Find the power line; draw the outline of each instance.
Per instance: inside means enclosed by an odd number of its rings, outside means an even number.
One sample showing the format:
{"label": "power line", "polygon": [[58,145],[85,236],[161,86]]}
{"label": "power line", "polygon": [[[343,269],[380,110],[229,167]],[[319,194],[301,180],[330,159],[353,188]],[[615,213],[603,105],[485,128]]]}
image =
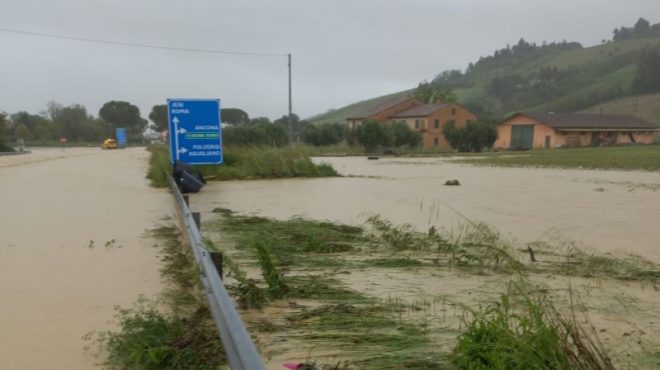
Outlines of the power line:
{"label": "power line", "polygon": [[158,45],[126,42],[89,38],[73,36],[60,35],[56,34],[36,32],[14,29],[0,27],[0,31],[4,32],[51,38],[69,40],[79,41],[102,44],[133,47],[154,49],[187,52],[203,53],[210,54],[234,55],[253,56],[287,57],[289,54],[250,52],[219,50],[188,48],[174,47]]}

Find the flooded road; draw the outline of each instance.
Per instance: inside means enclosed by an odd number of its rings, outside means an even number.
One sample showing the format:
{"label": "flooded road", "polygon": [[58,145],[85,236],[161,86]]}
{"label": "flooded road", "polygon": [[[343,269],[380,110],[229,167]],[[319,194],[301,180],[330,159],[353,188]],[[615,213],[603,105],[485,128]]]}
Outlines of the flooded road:
{"label": "flooded road", "polygon": [[89,331],[108,329],[116,305],[127,307],[141,294],[153,296],[161,290],[158,256],[152,241],[144,237],[145,230],[152,228],[160,218],[171,213],[171,199],[168,191],[151,189],[145,177],[148,155],[143,147],[108,152],[97,149],[68,148],[64,149],[37,149],[31,154],[0,158],[0,369],[39,369],[70,370],[95,368],[98,361],[82,351],[85,343],[81,337]]}
{"label": "flooded road", "polygon": [[[617,251],[636,253],[660,263],[660,173],[551,169],[476,167],[450,163],[445,158],[383,158],[371,161],[364,158],[322,158],[315,161],[331,163],[343,176],[362,176],[337,178],[230,182],[211,182],[202,192],[192,198],[194,208],[207,213],[219,206],[245,213],[253,213],[269,217],[286,218],[296,215],[360,225],[369,215],[378,214],[396,224],[409,223],[422,231],[432,226],[447,229],[455,228],[466,220],[487,222],[508,237],[523,243],[556,238],[578,242],[602,252]],[[444,186],[445,180],[459,179],[461,186]]]}

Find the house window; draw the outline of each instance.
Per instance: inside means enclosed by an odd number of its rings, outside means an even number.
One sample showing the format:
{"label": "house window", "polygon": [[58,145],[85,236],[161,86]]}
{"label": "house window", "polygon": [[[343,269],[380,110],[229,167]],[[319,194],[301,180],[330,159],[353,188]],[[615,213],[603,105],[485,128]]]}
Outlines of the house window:
{"label": "house window", "polygon": [[439,140],[436,136],[434,139],[434,146],[438,146]]}
{"label": "house window", "polygon": [[450,126],[455,127],[455,120],[453,119],[449,120],[448,120],[446,124],[446,126]]}
{"label": "house window", "polygon": [[453,117],[456,113],[456,110],[457,109],[453,108],[451,110],[451,114]]}
{"label": "house window", "polygon": [[440,123],[439,119],[435,119],[434,124],[434,128],[438,129],[440,127]]}
{"label": "house window", "polygon": [[421,120],[417,119],[415,121],[415,129],[419,129],[420,127],[420,121]]}

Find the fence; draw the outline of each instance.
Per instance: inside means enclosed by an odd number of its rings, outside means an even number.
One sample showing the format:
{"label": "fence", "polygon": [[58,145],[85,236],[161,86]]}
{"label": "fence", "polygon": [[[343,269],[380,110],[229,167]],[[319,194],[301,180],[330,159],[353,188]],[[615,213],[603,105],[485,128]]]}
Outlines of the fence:
{"label": "fence", "polygon": [[264,365],[256,348],[243,324],[232,299],[227,292],[222,281],[221,276],[212,259],[211,254],[205,246],[202,239],[198,223],[188,205],[174,180],[170,175],[169,180],[170,187],[178,205],[178,211],[187,234],[193,254],[199,268],[201,282],[208,299],[209,307],[225,351],[229,366],[233,370],[265,370]]}

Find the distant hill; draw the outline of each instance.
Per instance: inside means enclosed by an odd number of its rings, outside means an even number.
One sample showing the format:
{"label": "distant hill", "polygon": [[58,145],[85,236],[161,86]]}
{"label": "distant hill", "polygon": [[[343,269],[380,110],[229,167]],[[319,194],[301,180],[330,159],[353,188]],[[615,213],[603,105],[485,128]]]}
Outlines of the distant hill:
{"label": "distant hill", "polygon": [[[660,24],[637,30],[638,24],[633,28],[622,28],[615,33],[615,41],[610,40],[600,45],[584,48],[580,43],[566,42],[538,45],[521,40],[515,45],[498,50],[491,56],[483,57],[475,63],[470,63],[464,72],[456,70],[446,71],[435,77],[430,83],[452,88],[460,103],[480,115],[502,117],[518,111],[545,112],[573,112],[587,110],[599,104],[610,104],[610,109],[631,105],[614,103],[618,100],[635,94],[632,88],[641,55],[643,50],[660,50]],[[312,122],[344,122],[346,117],[362,110],[367,109],[395,96],[413,95],[414,88],[407,90],[355,103],[311,118]],[[656,116],[652,121],[659,122]]]}
{"label": "distant hill", "polygon": [[654,94],[650,95],[645,95],[628,97],[614,100],[598,104],[582,111],[586,113],[609,113],[632,114],[645,119],[660,126],[660,94]]}

